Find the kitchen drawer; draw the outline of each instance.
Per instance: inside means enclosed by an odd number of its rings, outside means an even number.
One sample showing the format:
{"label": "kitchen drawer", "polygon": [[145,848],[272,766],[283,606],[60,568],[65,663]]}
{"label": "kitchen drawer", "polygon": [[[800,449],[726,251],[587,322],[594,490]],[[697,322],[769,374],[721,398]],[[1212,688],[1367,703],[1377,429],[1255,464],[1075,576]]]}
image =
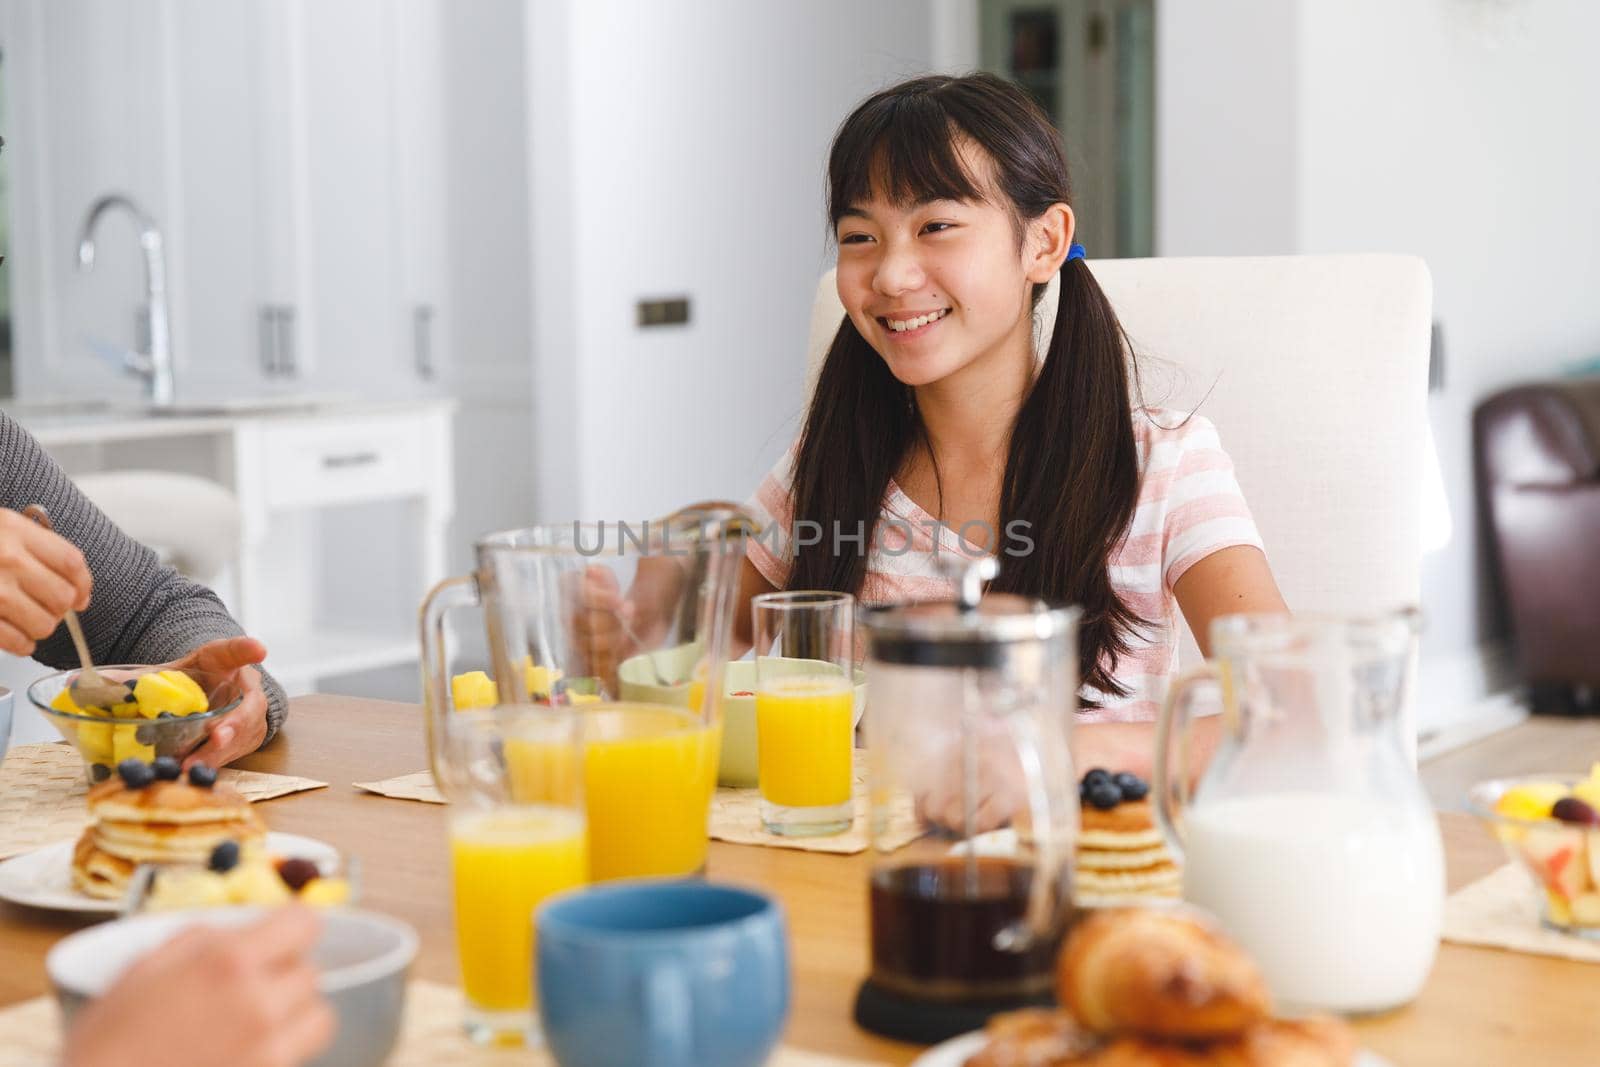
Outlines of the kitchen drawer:
{"label": "kitchen drawer", "polygon": [[425,492],[430,465],[425,454],[428,438],[417,418],[377,418],[334,420],[298,420],[272,423],[261,428],[261,447],[266,503],[269,508],[318,505],[376,499]]}

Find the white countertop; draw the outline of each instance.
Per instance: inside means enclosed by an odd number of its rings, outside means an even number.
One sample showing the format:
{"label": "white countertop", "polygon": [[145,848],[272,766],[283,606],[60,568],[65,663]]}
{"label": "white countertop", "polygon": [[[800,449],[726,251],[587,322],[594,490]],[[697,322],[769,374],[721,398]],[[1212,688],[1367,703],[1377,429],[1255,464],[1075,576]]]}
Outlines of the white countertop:
{"label": "white countertop", "polygon": [[372,398],[306,394],[209,401],[182,400],[171,408],[157,411],[146,405],[121,401],[13,398],[0,402],[0,408],[35,436],[44,445],[90,444],[115,440],[203,435],[229,432],[242,423],[269,420],[344,418],[456,407],[455,399],[443,396]]}

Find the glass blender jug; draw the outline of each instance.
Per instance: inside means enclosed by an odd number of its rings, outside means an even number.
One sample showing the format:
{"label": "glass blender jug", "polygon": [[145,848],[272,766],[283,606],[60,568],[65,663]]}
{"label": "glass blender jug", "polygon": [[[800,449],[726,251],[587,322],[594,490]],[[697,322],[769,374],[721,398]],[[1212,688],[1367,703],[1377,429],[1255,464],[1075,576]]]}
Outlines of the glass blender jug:
{"label": "glass blender jug", "polygon": [[[995,560],[984,557],[964,570],[959,600],[864,609],[861,621],[868,638],[867,682],[873,698],[866,717],[873,863],[870,878],[871,971],[856,1000],[856,1021],[866,1029],[901,1039],[930,1042],[978,1027],[995,1011],[1051,1001],[1055,956],[1070,908],[1072,854],[1078,825],[1077,788],[1070,761],[1069,736],[1076,700],[1076,609],[1052,609],[1037,601],[1006,595],[981,596],[982,582],[996,573]],[[922,835],[905,847],[893,832],[911,818]]]}
{"label": "glass blender jug", "polygon": [[692,874],[704,867],[709,804],[714,791],[722,722],[722,677],[729,650],[737,570],[743,547],[739,517],[695,510],[652,522],[546,525],[488,535],[477,544],[474,573],[444,581],[426,597],[422,610],[423,679],[432,770],[439,785],[452,800],[461,790],[458,767],[445,757],[464,720],[452,700],[445,618],[454,608],[477,607],[484,613],[491,673],[501,705],[540,704],[574,708],[581,723],[591,879]]}

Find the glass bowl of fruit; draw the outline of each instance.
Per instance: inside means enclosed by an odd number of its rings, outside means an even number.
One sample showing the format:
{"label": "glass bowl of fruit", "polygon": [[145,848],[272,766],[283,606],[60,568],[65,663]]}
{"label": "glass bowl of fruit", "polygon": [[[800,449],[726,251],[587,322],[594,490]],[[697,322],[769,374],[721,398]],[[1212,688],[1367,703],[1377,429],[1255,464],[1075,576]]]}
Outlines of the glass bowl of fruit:
{"label": "glass bowl of fruit", "polygon": [[109,682],[120,683],[128,690],[122,701],[108,708],[78,706],[70,688],[80,672],[73,670],[47,675],[28,686],[29,700],[81,754],[91,786],[110,777],[119,763],[130,757],[147,763],[162,755],[180,760],[205,741],[216,725],[239,708],[243,693],[232,675],[222,675],[194,668],[125,665],[96,668]]}
{"label": "glass bowl of fruit", "polygon": [[1468,794],[1468,808],[1484,821],[1517,864],[1530,875],[1538,892],[1541,921],[1548,927],[1583,937],[1600,939],[1600,763],[1596,763],[1587,777],[1575,775],[1536,775],[1488,780],[1474,785]]}
{"label": "glass bowl of fruit", "polygon": [[143,864],[136,870],[123,903],[123,914],[237,906],[275,906],[294,902],[320,908],[355,904],[359,889],[359,864],[353,856],[341,855],[322,843],[281,834],[269,834],[264,844],[224,841],[216,846],[205,864]]}

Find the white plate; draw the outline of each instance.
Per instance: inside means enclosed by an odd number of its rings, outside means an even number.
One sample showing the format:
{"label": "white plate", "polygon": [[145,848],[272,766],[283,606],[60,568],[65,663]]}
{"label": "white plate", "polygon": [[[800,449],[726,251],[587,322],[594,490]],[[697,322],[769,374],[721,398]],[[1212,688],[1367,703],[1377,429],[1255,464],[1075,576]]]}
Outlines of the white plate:
{"label": "white plate", "polygon": [[[911,1067],[963,1067],[967,1059],[977,1053],[985,1045],[985,1035],[980,1031],[974,1031],[948,1040],[927,1050],[912,1063]],[[1352,1067],[1392,1067],[1388,1061],[1369,1051],[1360,1050]]]}
{"label": "white plate", "polygon": [[[15,856],[0,863],[0,899],[27,906],[51,910],[115,915],[122,909],[122,898],[108,900],[91,897],[78,891],[72,883],[71,864],[75,841],[63,841]],[[316,839],[286,833],[270,832],[266,839],[266,847],[272,854],[305,858],[320,865],[337,862],[338,852],[334,847]]]}

